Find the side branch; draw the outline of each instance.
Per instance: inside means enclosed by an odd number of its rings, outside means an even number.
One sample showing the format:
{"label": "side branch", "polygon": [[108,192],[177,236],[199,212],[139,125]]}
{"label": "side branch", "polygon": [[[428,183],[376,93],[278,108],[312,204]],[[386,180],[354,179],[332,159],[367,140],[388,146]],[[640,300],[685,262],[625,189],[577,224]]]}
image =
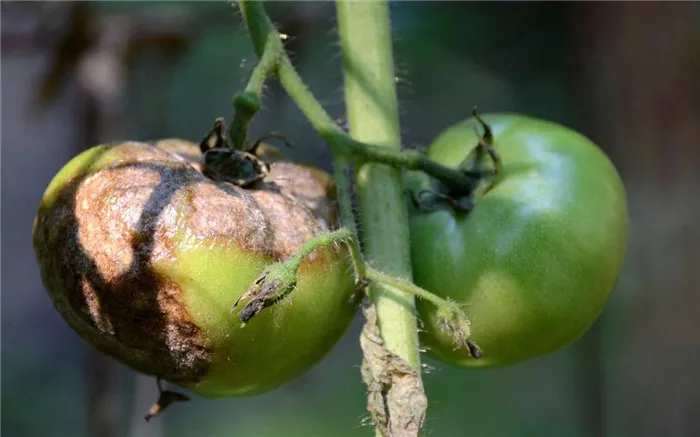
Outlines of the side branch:
{"label": "side branch", "polygon": [[248,127],[253,116],[259,111],[261,104],[261,96],[264,83],[269,76],[276,73],[280,58],[283,53],[277,43],[278,35],[277,31],[270,31],[267,36],[262,54],[259,61],[252,72],[244,92],[235,96],[233,103],[235,114],[233,119],[229,127],[229,136],[232,147],[238,150],[243,150],[247,137]]}
{"label": "side branch", "polygon": [[440,297],[408,281],[397,278],[370,267],[364,262],[356,236],[349,228],[342,228],[336,231],[320,234],[308,241],[291,257],[285,261],[269,266],[254,283],[233,305],[232,310],[236,308],[242,300],[248,300],[248,302],[238,315],[245,324],[264,309],[273,305],[294,291],[297,282],[296,274],[304,259],[317,249],[338,244],[347,244],[358,284],[365,285],[369,282],[374,282],[388,288],[417,297],[431,303],[437,307],[439,315],[445,329],[452,333],[456,347],[466,348],[474,358],[481,358],[481,349],[471,339],[469,322],[461,307],[457,303]]}
{"label": "side branch", "polygon": [[277,31],[268,18],[261,3],[256,1],[240,0],[239,4],[249,31],[256,52],[259,57],[264,57],[269,50],[279,56],[275,73],[284,89],[295,102],[314,128],[330,146],[335,155],[344,154],[359,162],[375,162],[415,170],[420,170],[437,179],[450,188],[460,191],[469,191],[473,186],[473,178],[467,173],[441,165],[417,151],[399,151],[354,140],[341,129],[324,109],[301,79],[285,52]]}

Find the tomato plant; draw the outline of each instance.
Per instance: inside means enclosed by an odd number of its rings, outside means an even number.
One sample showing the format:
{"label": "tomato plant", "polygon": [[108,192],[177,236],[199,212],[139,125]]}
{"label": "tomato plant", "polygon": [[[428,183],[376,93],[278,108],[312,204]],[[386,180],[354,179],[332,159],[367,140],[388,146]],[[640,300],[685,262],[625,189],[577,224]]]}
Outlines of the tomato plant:
{"label": "tomato plant", "polygon": [[[488,367],[516,362],[560,348],[580,336],[599,315],[616,281],[627,243],[627,215],[624,189],[614,167],[596,146],[580,135],[558,125],[517,115],[487,115],[489,125],[466,120],[441,135],[425,154],[401,149],[387,2],[338,2],[338,27],[343,57],[348,128],[346,132],[322,107],[296,72],[279,33],[258,1],[238,1],[258,60],[244,89],[233,97],[234,117],[227,133],[221,118],[200,145],[169,139],[153,145],[133,142],[95,147],[70,161],[53,180],[44,195],[34,226],[34,246],[45,286],[61,316],[90,344],[137,370],[179,384],[205,396],[255,394],[274,388],[307,370],[332,347],[349,324],[357,308],[358,289],[372,285],[360,343],[363,353],[362,378],[367,388],[367,406],[378,435],[418,435],[426,417],[427,398],[423,389],[414,296],[425,328],[419,335],[431,354],[456,365]],[[248,126],[261,107],[263,86],[268,78],[275,78],[331,149],[338,195],[329,176],[312,168],[277,161],[275,152],[249,144]],[[408,185],[419,193],[409,219],[405,212],[401,171],[411,169]],[[186,396],[164,390],[147,418]],[[242,301],[248,302],[236,318],[230,311]],[[323,233],[341,216],[342,228]],[[482,137],[473,131],[480,124],[485,131]],[[363,220],[360,234],[356,215]]]}
{"label": "tomato plant", "polygon": [[277,387],[305,371],[325,355],[345,331],[357,310],[356,289],[344,246],[318,248],[299,265],[297,287],[289,297],[261,313],[244,327],[230,308],[268,265],[290,258],[301,245],[323,230],[323,224],[334,221],[325,199],[334,189],[331,177],[319,170],[288,163],[273,163],[264,179],[248,189],[212,180],[201,173],[203,162],[196,144],[171,139],[154,145],[132,142],[94,147],[74,158],[54,177],[43,197],[34,226],[34,245],[43,281],[58,311],[74,330],[95,347],[135,369],[188,388],[204,396],[256,394]]}
{"label": "tomato plant", "polygon": [[[418,302],[419,312],[426,327],[420,337],[431,355],[451,364],[468,367],[489,367],[513,363],[561,348],[581,336],[601,312],[614,286],[625,253],[628,235],[628,222],[624,187],[613,165],[599,148],[580,134],[557,124],[519,115],[491,114],[483,117],[493,132],[492,147],[500,157],[500,172],[491,182],[479,184],[468,203],[472,205],[468,212],[459,212],[447,201],[444,188],[433,184],[423,175],[410,175],[410,185],[417,190],[429,189],[437,191],[432,211],[413,210],[410,221],[413,273],[416,284],[440,296],[450,298],[463,305],[471,324],[472,337],[483,350],[483,357],[477,361],[464,350],[454,350],[451,334],[442,330],[434,306],[425,302]],[[475,129],[481,127],[474,118],[452,126],[436,138],[427,151],[428,156],[439,163],[456,168],[474,165],[479,137]],[[482,176],[493,173],[494,167],[487,158],[480,167]]]}

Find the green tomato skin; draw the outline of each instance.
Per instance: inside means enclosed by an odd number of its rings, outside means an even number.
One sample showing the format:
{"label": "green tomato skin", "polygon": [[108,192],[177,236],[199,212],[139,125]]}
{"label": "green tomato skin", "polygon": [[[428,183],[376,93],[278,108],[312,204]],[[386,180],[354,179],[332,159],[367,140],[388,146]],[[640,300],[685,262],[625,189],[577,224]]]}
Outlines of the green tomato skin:
{"label": "green tomato skin", "polygon": [[[43,281],[56,308],[70,326],[91,345],[137,371],[161,377],[206,397],[253,395],[275,389],[307,371],[330,351],[350,325],[360,303],[345,246],[317,250],[304,260],[298,272],[298,285],[288,298],[263,311],[244,326],[231,306],[282,251],[288,255],[322,228],[309,212],[277,192],[248,191],[209,181],[192,167],[168,153],[174,149],[152,148],[140,143],[126,143],[118,145],[94,147],[73,158],[54,178],[45,192],[34,225],[34,246]],[[137,253],[150,253],[135,269],[130,269]],[[242,245],[252,239],[264,239],[255,250]],[[162,212],[153,214],[160,190]],[[211,221],[230,224],[211,231]],[[123,241],[124,232],[132,234],[131,241]],[[164,183],[152,183],[158,173]],[[196,144],[186,149],[197,154]],[[150,227],[150,235],[144,234],[143,226]],[[234,213],[238,220],[230,225]]]}
{"label": "green tomato skin", "polygon": [[346,331],[352,321],[358,307],[353,297],[354,283],[347,273],[352,270],[346,258],[338,253],[329,253],[314,262],[304,262],[298,273],[298,284],[289,298],[263,311],[244,326],[237,317],[237,311],[231,312],[231,303],[241,296],[271,261],[262,257],[251,256],[249,252],[233,246],[219,249],[204,246],[184,249],[180,252],[175,263],[163,262],[161,271],[180,284],[186,291],[186,304],[189,314],[205,335],[205,343],[214,350],[209,371],[202,380],[180,384],[203,396],[210,397],[256,395],[272,390],[306,372],[326,355]]}
{"label": "green tomato skin", "polygon": [[[628,215],[624,188],[616,169],[598,147],[576,132],[554,123],[511,114],[489,114],[481,117],[491,126],[494,136],[493,146],[502,159],[503,170],[495,187],[478,200],[474,209],[466,215],[445,208],[436,212],[412,212],[410,223],[413,272],[415,283],[440,296],[462,303],[471,322],[472,338],[483,350],[483,358],[475,360],[464,349],[455,350],[450,334],[442,330],[433,305],[418,301],[419,312],[425,324],[421,339],[433,357],[461,367],[486,368],[512,364],[556,350],[575,341],[588,329],[602,311],[616,282],[625,254],[628,237]],[[449,128],[438,137],[426,152],[430,158],[446,166],[457,167],[477,145],[476,127],[480,127],[473,118]],[[413,183],[419,185],[422,177],[414,176]]]}

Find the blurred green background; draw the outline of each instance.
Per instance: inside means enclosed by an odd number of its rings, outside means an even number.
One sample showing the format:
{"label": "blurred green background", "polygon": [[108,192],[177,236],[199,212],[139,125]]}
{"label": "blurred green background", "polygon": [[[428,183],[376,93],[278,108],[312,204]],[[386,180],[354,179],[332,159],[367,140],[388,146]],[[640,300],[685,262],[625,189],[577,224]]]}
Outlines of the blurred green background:
{"label": "blurred green background", "polygon": [[[575,344],[549,356],[500,370],[464,371],[424,358],[424,381],[430,399],[425,436],[700,436],[700,195],[700,3],[611,3],[429,2],[391,2],[403,140],[406,146],[425,145],[445,127],[467,117],[475,104],[483,111],[517,111],[556,121],[580,130],[599,144],[616,164],[628,188],[632,237],[622,275],[607,310],[587,335]],[[89,145],[108,140],[180,137],[198,141],[218,116],[231,117],[231,98],[243,85],[256,60],[236,9],[224,2],[2,2],[2,435],[6,437],[45,436],[57,437],[302,436],[371,436],[360,376],[359,319],[330,355],[309,373],[274,392],[257,397],[217,400],[193,399],[147,424],[142,417],[156,397],[155,382],[103,358],[87,347],[57,315],[41,285],[31,246],[31,222],[44,189],[55,172],[73,155]],[[343,124],[343,89],[333,4],[329,2],[268,2],[272,18],[289,37],[287,45],[300,72],[325,107]],[[297,145],[288,155],[329,169],[329,151],[276,83],[268,83],[263,110],[252,124],[252,137],[280,130]]]}

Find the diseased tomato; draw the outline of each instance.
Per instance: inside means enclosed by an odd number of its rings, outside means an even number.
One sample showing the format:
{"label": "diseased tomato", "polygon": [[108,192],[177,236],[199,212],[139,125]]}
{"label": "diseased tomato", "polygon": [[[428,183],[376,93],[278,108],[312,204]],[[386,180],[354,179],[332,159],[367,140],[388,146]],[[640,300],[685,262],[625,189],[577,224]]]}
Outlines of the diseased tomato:
{"label": "diseased tomato", "polygon": [[289,163],[274,163],[264,180],[247,189],[209,179],[201,173],[201,158],[196,144],[171,139],[155,145],[133,142],[94,147],[71,160],[55,177],[44,194],[34,226],[33,241],[43,281],[55,306],[72,328],[90,344],[138,371],[163,378],[205,396],[246,395],[273,389],[306,371],[330,350],[351,323],[359,302],[345,246],[319,249],[306,258],[298,271],[298,286],[286,299],[266,309],[244,326],[230,308],[269,264],[287,259],[305,242],[324,229],[319,219],[332,223],[332,208],[324,209],[327,194],[333,192],[332,178],[319,171]]}
{"label": "diseased tomato", "polygon": [[[483,349],[483,358],[475,360],[464,350],[454,350],[450,335],[442,330],[434,307],[428,303],[418,303],[425,330],[420,337],[431,355],[448,363],[466,367],[490,367],[514,363],[556,350],[578,339],[600,314],[616,282],[626,250],[628,235],[628,219],[624,186],[613,165],[599,148],[580,134],[556,124],[519,115],[491,114],[482,117],[493,131],[493,149],[500,155],[502,169],[490,191],[478,190],[470,212],[457,212],[448,202],[440,201],[433,212],[412,210],[410,222],[413,273],[416,284],[440,296],[462,303],[471,322],[472,338]],[[480,139],[475,130],[482,127],[475,119],[469,119],[446,130],[428,147],[427,156],[449,167],[463,166],[473,154]],[[414,190],[437,188],[427,177],[411,173],[408,184]]]}

